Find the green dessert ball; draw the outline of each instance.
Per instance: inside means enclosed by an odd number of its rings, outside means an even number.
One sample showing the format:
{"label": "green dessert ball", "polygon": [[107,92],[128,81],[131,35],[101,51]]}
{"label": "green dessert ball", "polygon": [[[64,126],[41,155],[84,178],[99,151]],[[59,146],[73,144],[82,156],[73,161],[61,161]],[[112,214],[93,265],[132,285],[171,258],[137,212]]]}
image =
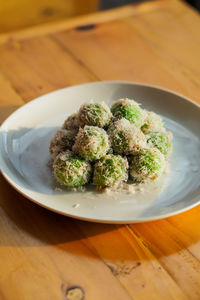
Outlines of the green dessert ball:
{"label": "green dessert ball", "polygon": [[134,124],[136,126],[140,128],[143,123],[144,115],[143,116],[143,111],[140,107],[138,103],[133,100],[127,99],[129,98],[123,98],[125,99],[121,99],[114,102],[111,107],[111,111],[114,117],[115,120],[124,118],[130,121],[130,123]]}
{"label": "green dessert ball", "polygon": [[82,127],[83,127],[86,125],[101,127],[102,128],[108,126],[110,122],[112,115],[108,106],[104,103],[84,103],[80,108],[78,112],[77,117],[78,124]]}
{"label": "green dessert ball", "polygon": [[121,119],[111,124],[108,131],[110,140],[114,153],[127,155],[136,153],[147,147],[146,141],[146,137],[140,129],[136,127],[127,120],[125,119]]}
{"label": "green dessert ball", "polygon": [[151,131],[157,130],[160,131],[164,130],[164,125],[162,120],[160,116],[153,112],[146,112],[146,117],[145,117],[143,125],[141,126],[141,130],[146,134]]}
{"label": "green dessert ball", "polygon": [[62,129],[74,130],[78,131],[79,127],[77,120],[77,114],[75,113],[71,115],[65,120],[65,121],[62,126]]}
{"label": "green dessert ball", "polygon": [[53,164],[53,167],[54,175],[58,182],[62,185],[64,185],[68,187],[76,187],[81,186],[85,184],[90,180],[92,169],[90,163],[78,157],[70,151],[66,151],[59,154],[56,158]]}
{"label": "green dessert ball", "polygon": [[146,135],[147,139],[147,144],[160,150],[160,152],[166,156],[170,153],[172,146],[172,136],[171,132],[163,131],[151,131]]}
{"label": "green dessert ball", "polygon": [[116,185],[124,181],[127,181],[128,177],[128,173],[127,171],[128,167],[128,163],[126,158],[124,158],[119,155],[108,154],[95,163],[94,168],[94,170],[93,183],[99,187],[110,187],[114,185]]}
{"label": "green dessert ball", "polygon": [[143,151],[134,156],[130,158],[130,176],[134,181],[139,182],[144,182],[154,180],[158,178],[163,172],[165,168],[166,164],[165,158],[163,154],[157,149],[156,148],[152,148],[152,149],[143,150]]}
{"label": "green dessert ball", "polygon": [[53,138],[51,139],[49,149],[51,155],[54,160],[58,154],[66,150],[71,150],[74,143],[77,132],[75,130],[71,130],[61,129],[59,130],[57,130]]}
{"label": "green dessert ball", "polygon": [[73,151],[83,158],[90,161],[94,161],[99,159],[104,156],[105,156],[109,149],[109,147],[110,149],[108,136],[105,130],[101,128],[93,126],[85,126],[84,128],[80,128],[74,145],[73,147]]}

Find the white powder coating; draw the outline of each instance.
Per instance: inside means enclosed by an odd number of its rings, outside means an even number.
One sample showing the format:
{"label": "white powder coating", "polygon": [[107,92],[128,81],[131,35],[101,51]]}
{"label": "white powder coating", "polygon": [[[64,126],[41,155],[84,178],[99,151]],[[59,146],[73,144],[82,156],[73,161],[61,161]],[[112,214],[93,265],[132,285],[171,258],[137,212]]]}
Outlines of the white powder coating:
{"label": "white powder coating", "polygon": [[72,146],[73,146],[76,134],[76,132],[77,131],[73,130],[59,129],[61,130],[57,130],[53,138],[51,139],[49,149],[51,155],[54,160],[58,154],[68,149],[71,150]]}
{"label": "white powder coating", "polygon": [[74,130],[78,131],[79,127],[77,120],[77,114],[75,113],[71,115],[65,120],[65,121],[62,126],[62,129]]}
{"label": "white powder coating", "polygon": [[145,156],[145,152],[140,154],[133,157],[130,164],[130,174],[133,179],[139,182],[147,182],[150,180],[154,180],[158,178],[165,171],[167,162],[166,163],[165,157],[158,149],[154,148],[148,150],[151,152],[151,158],[150,162]]}
{"label": "white powder coating", "polygon": [[148,147],[146,141],[146,137],[140,129],[136,127],[127,120],[123,118],[114,122],[109,128],[108,132],[109,132],[112,145],[113,148],[116,153],[130,155],[128,154],[133,154],[137,153],[143,149],[149,148]]}
{"label": "white powder coating", "polygon": [[138,128],[141,127],[144,122],[144,120],[146,117],[146,112],[140,108],[140,104],[138,103],[134,100],[127,98],[122,98],[112,103],[111,110],[114,116],[114,119],[119,119],[124,118],[128,119],[131,123],[135,124]]}
{"label": "white powder coating", "polygon": [[144,118],[144,122],[141,128],[144,133],[146,133],[150,131],[153,131],[157,130],[161,131],[165,131],[164,124],[160,116],[153,112],[144,110],[142,111],[145,113],[143,114],[147,116]]}
{"label": "white powder coating", "polygon": [[[104,188],[108,186],[114,191],[126,191],[129,193],[133,193],[137,192],[138,183],[146,184],[149,181],[153,181],[161,175],[164,171],[168,162],[168,155],[171,149],[172,136],[171,132],[167,132],[160,116],[153,112],[141,109],[140,104],[133,100],[127,98],[123,98],[113,102],[111,109],[103,102],[99,103],[89,102],[82,105],[77,113],[70,115],[65,121],[61,129],[57,131],[54,137],[51,141],[49,150],[54,161],[54,175],[58,170],[61,180],[57,178],[60,183],[67,181],[72,180],[72,183],[66,184],[68,188],[76,190],[88,182],[88,174],[92,174],[92,170],[97,173],[95,185],[100,189]],[[110,172],[109,169],[109,164],[103,163],[104,158],[110,156],[119,156],[119,160],[110,165]],[[76,168],[84,158],[86,165]],[[77,165],[72,163],[72,156],[76,157],[77,161]],[[128,160],[130,164],[130,170],[129,175],[127,170],[128,166]],[[148,151],[154,154],[152,157],[148,157]],[[126,184],[127,179],[133,179]],[[92,162],[92,166],[87,162]],[[78,180],[82,180],[79,185]],[[68,153],[66,150],[73,151]]]}
{"label": "white powder coating", "polygon": [[166,157],[166,158],[170,155],[172,148],[172,141],[173,137],[171,132],[166,130],[164,127],[162,130],[158,131],[148,131],[146,134],[147,142],[149,146],[150,147],[159,149],[161,153],[163,153]]}
{"label": "white powder coating", "polygon": [[110,108],[104,103],[106,102],[96,103],[92,102],[94,101],[89,101],[91,102],[84,103],[80,108],[77,114],[77,121],[80,126],[83,127],[86,125],[97,126],[102,128],[108,125],[109,124],[112,117],[112,115],[110,111]]}
{"label": "white powder coating", "polygon": [[[77,167],[76,161],[80,159],[76,158],[72,152],[67,150],[68,151],[63,152],[58,155],[54,161],[53,165],[54,175],[58,182],[63,185],[70,186],[78,186],[81,179],[82,185],[86,183],[87,183],[90,178],[91,173],[92,169],[90,163],[86,161],[80,160],[80,162]],[[59,173],[61,173],[63,178],[66,180],[62,180],[60,176],[59,178]],[[69,178],[73,178],[72,180]]]}
{"label": "white powder coating", "polygon": [[[108,154],[97,162],[95,164],[94,169],[94,173],[93,180],[96,185],[101,186],[100,183],[105,187],[112,186],[113,188],[117,188],[119,184],[123,182],[128,180],[128,173],[127,171],[129,167],[128,162],[126,157],[122,157],[118,155]],[[110,160],[111,164],[109,162]]]}
{"label": "white powder coating", "polygon": [[130,183],[132,184],[125,182],[122,181],[120,182],[116,185],[109,187],[107,187],[103,190],[101,191],[103,192],[107,194],[113,195],[112,194],[114,193],[125,192],[129,194],[134,194],[140,190],[142,193],[142,189],[138,184]]}
{"label": "white powder coating", "polygon": [[108,151],[110,147],[109,139],[107,134],[105,130],[101,128],[94,126],[85,126],[84,128],[80,128],[74,145],[72,149],[74,152],[84,159],[92,161],[97,160],[104,156]]}

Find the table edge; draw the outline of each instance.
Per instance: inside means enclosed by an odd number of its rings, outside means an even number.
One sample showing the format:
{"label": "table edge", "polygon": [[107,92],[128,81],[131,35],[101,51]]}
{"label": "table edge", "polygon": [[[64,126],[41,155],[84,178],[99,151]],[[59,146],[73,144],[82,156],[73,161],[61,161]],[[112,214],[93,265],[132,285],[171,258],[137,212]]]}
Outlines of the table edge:
{"label": "table edge", "polygon": [[165,0],[167,1],[159,0],[151,0],[153,1],[127,5],[103,11],[100,11],[88,14],[70,18],[65,20],[57,21],[49,23],[41,24],[18,30],[0,34],[0,44],[3,44],[10,40],[16,39],[18,40],[22,40],[34,37],[42,36],[43,35],[48,34],[81,26],[93,24],[93,23],[97,24],[110,21],[117,20],[127,17],[135,15],[139,13],[144,12],[151,11],[160,7],[162,7],[172,2],[176,1],[181,3],[183,1],[177,0]]}

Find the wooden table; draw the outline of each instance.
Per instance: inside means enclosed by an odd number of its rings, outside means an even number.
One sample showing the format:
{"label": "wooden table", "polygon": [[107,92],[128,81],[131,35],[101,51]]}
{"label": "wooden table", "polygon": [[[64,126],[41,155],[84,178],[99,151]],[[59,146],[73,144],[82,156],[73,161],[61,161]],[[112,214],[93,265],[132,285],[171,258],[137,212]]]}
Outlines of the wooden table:
{"label": "wooden table", "polygon": [[[0,184],[0,299],[40,300],[47,299],[90,300],[163,299],[200,299],[200,206],[177,216],[158,221],[124,226],[95,224],[74,220],[51,212],[39,207],[21,196],[1,177]],[[12,111],[38,96],[63,87],[90,81],[103,80],[128,80],[156,84],[179,92],[200,102],[200,16],[183,2],[167,0],[143,3],[137,6],[128,6],[112,11],[99,13],[55,24],[33,28],[0,36],[0,117],[2,122]]]}

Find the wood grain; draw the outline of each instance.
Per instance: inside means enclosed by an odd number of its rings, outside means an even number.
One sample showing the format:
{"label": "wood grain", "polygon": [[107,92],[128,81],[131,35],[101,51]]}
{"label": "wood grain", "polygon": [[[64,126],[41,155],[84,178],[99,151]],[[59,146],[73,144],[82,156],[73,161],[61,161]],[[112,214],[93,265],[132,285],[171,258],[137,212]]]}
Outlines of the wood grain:
{"label": "wood grain", "polygon": [[26,41],[19,42],[11,41],[0,47],[1,59],[0,63],[1,71],[12,83],[13,87],[18,91],[25,101],[27,101],[45,93],[74,84],[82,83],[86,81],[90,81],[96,79],[92,72],[82,67],[78,61],[67,51],[62,46],[49,36],[36,38]]}
{"label": "wood grain", "polygon": [[[1,262],[0,283],[0,299],[29,299],[84,299],[88,300],[109,299],[177,299],[200,299],[200,230],[200,206],[182,214],[160,221],[124,226],[93,224],[74,220],[52,213],[33,204],[12,189],[1,175],[0,180],[0,258]],[[183,3],[176,0],[172,1],[155,2],[123,8],[114,12],[98,14],[96,26],[77,29],[77,26],[85,25],[95,20],[94,15],[53,26],[32,29],[17,33],[0,36],[0,120],[2,121],[15,109],[24,103],[38,96],[59,88],[89,81],[113,79],[139,81],[160,85],[182,93],[199,102],[200,96],[200,75],[199,71],[200,51],[200,18],[195,12]]]}
{"label": "wood grain", "polygon": [[0,73],[0,124],[14,111],[22,105],[24,104],[24,102],[22,98],[15,90],[11,84],[12,83],[8,80]]}
{"label": "wood grain", "polygon": [[[159,6],[150,13],[139,14],[106,24],[104,23],[99,25],[91,32],[81,32],[74,30],[55,34],[56,38],[80,60],[84,62],[91,71],[95,71],[99,78],[108,80],[112,79],[137,81],[160,85],[182,93],[188,96],[199,102],[200,81],[199,64],[200,38],[197,32],[199,16],[191,10],[187,9],[187,13],[194,22],[194,26],[188,26],[184,24],[186,18],[188,24],[188,18],[185,17],[186,9],[184,5],[176,1],[171,1],[166,9]],[[91,57],[88,53],[88,49],[96,55]],[[82,48],[77,46],[82,41]]]}
{"label": "wood grain", "polygon": [[123,17],[132,16],[137,14],[151,11],[155,9],[155,7],[163,6],[167,5],[167,1],[176,1],[174,0],[153,0],[149,2],[145,2],[138,5],[127,5],[119,8],[111,9],[107,10],[107,11],[91,13],[86,15],[74,17],[69,19],[64,20],[50,23],[46,24],[32,26],[22,30],[9,32],[10,33],[0,34],[0,43],[4,43],[8,40],[12,39],[23,40],[31,37],[42,36],[46,34],[54,33],[59,31],[64,30],[95,23],[101,23],[113,20],[120,19]]}
{"label": "wood grain", "polygon": [[98,8],[98,0],[86,0],[82,1],[78,0],[69,1],[61,0],[36,0],[32,1],[18,0],[10,0],[8,1],[0,0],[0,32],[5,32],[13,30],[19,30],[19,29],[38,24],[65,19],[78,15],[90,13],[96,11]]}
{"label": "wood grain", "polygon": [[7,299],[63,299],[67,290],[72,287],[81,287],[87,296],[87,299],[130,299],[127,293],[98,256],[85,241],[83,235],[77,227],[76,221],[74,221],[47,211],[34,205],[25,199],[11,188],[1,177],[0,183],[1,193],[0,245],[1,268],[0,281],[0,290],[2,295]]}

